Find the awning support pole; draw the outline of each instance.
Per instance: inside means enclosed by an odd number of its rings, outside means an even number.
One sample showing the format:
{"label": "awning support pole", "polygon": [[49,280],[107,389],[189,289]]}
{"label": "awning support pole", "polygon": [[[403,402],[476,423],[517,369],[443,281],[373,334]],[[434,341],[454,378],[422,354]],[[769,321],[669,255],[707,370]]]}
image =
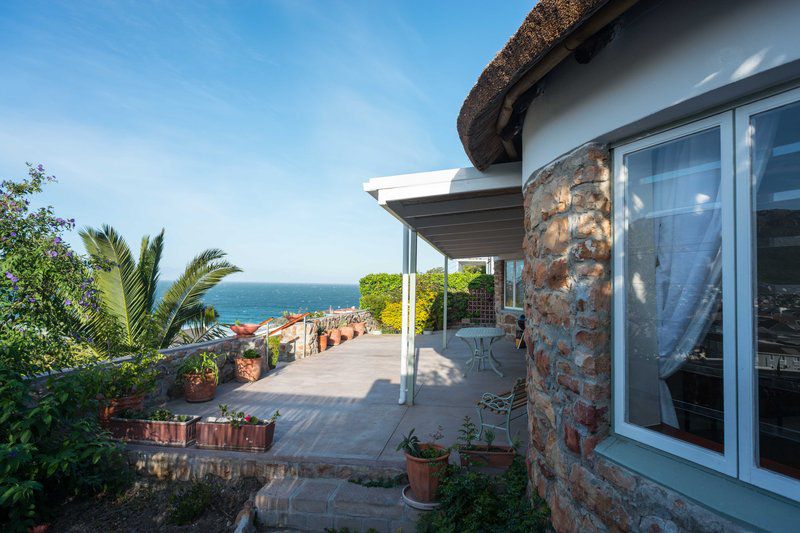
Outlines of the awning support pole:
{"label": "awning support pole", "polygon": [[407,361],[408,366],[407,375],[406,405],[410,406],[414,404],[414,397],[416,389],[417,355],[415,347],[416,325],[416,288],[417,266],[417,231],[409,229],[409,241],[410,239],[408,278],[409,293],[408,314],[408,327],[407,340],[408,338]]}
{"label": "awning support pole", "polygon": [[444,274],[443,297],[443,325],[442,348],[443,352],[447,348],[448,312],[448,282],[449,278],[448,265],[448,257],[444,255]]}
{"label": "awning support pole", "polygon": [[409,232],[407,227],[403,224],[403,251],[402,274],[401,324],[401,353],[400,376],[400,385],[399,404],[406,404],[408,358],[408,307],[409,287],[408,280],[409,276],[408,272],[409,260]]}

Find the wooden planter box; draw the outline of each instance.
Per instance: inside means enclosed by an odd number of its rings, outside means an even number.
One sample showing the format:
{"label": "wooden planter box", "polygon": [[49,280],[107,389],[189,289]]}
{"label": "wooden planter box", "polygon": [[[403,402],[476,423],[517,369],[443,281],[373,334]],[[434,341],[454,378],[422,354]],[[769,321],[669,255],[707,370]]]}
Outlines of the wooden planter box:
{"label": "wooden planter box", "polygon": [[227,421],[218,422],[214,417],[197,423],[197,447],[208,449],[221,449],[242,451],[263,452],[271,448],[274,435],[275,423],[271,422],[267,424],[251,425],[245,424],[238,428],[233,426]]}
{"label": "wooden planter box", "polygon": [[196,416],[184,422],[144,420],[113,417],[108,421],[108,429],[114,437],[129,442],[143,444],[153,444],[171,446],[186,447],[192,445],[196,439],[196,427],[200,417]]}
{"label": "wooden planter box", "polygon": [[513,448],[504,446],[492,446],[492,450],[488,451],[486,445],[475,445],[469,450],[463,449],[459,450],[459,456],[462,467],[469,465],[480,467],[488,466],[494,468],[508,468],[511,464],[516,454]]}
{"label": "wooden planter box", "polygon": [[142,409],[144,399],[144,395],[137,395],[119,398],[103,399],[99,398],[99,405],[98,418],[101,424],[105,426],[111,418],[117,413],[127,410],[137,411]]}

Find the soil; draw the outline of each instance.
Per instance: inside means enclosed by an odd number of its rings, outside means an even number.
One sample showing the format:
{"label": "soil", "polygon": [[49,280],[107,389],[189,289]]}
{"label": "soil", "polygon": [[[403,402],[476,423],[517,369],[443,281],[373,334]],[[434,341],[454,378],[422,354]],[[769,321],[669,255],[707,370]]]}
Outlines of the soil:
{"label": "soil", "polygon": [[[226,481],[211,476],[197,482],[161,480],[147,477],[137,477],[127,489],[117,495],[89,500],[75,501],[65,504],[57,511],[58,517],[53,523],[50,531],[75,533],[102,532],[167,532],[200,531],[207,533],[228,531],[232,529],[235,518],[245,503],[263,484],[254,479],[245,479],[234,481]],[[176,525],[172,523],[175,511],[180,502],[186,499],[194,484],[204,484],[210,489],[211,497],[195,519],[187,525]]]}

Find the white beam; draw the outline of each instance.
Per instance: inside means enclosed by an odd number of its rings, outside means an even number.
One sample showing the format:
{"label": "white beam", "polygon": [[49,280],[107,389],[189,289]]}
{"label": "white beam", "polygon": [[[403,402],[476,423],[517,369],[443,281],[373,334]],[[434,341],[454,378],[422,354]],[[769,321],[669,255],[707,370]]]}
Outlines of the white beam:
{"label": "white beam", "polygon": [[417,232],[413,230],[409,230],[410,249],[409,252],[409,274],[408,278],[409,288],[408,313],[408,334],[407,332],[408,346],[407,350],[408,356],[407,362],[408,366],[406,381],[407,383],[406,400],[406,405],[410,406],[414,404],[414,399],[416,383],[417,357],[415,346],[416,326],[416,285],[417,263]]}
{"label": "white beam", "polygon": [[445,254],[444,259],[444,272],[443,295],[443,331],[442,350],[445,351],[447,347],[448,312],[448,283],[449,279],[448,262],[448,258]]}
{"label": "white beam", "polygon": [[406,389],[407,391],[408,347],[408,319],[409,275],[408,271],[409,263],[409,229],[403,224],[403,252],[402,275],[401,319],[401,362],[400,387],[399,404],[405,404],[407,400]]}

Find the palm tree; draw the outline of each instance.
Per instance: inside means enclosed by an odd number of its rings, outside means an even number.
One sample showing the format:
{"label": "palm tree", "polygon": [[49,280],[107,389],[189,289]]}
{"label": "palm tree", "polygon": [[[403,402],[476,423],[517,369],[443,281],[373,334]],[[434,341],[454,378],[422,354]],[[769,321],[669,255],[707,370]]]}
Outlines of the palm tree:
{"label": "palm tree", "polygon": [[156,290],[160,275],[159,267],[164,245],[164,230],[154,237],[144,236],[141,242],[138,263],[134,258],[126,241],[111,226],[105,225],[100,229],[86,228],[79,232],[87,250],[94,260],[105,267],[96,271],[95,279],[101,300],[100,308],[93,313],[87,324],[88,333],[95,338],[94,345],[101,351],[112,352],[112,345],[133,351],[138,347],[167,348],[177,339],[190,337],[180,332],[189,325],[194,340],[202,340],[219,335],[219,326],[216,322],[216,314],[202,303],[202,297],[226,276],[242,270],[224,259],[226,254],[218,249],[209,249],[202,252],[189,262],[184,271],[170,286],[160,301],[156,302]]}

